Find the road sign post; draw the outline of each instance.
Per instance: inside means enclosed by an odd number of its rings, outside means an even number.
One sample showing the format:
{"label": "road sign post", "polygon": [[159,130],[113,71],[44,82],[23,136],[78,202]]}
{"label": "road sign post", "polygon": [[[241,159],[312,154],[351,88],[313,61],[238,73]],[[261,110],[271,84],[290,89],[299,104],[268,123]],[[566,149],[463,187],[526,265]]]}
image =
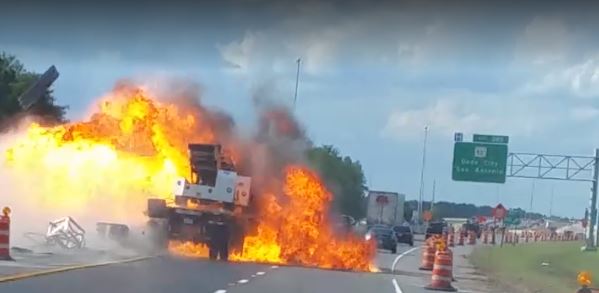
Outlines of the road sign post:
{"label": "road sign post", "polygon": [[506,177],[506,170],[508,149],[506,144],[477,143],[465,142],[456,142],[454,146],[454,152],[452,174],[452,179],[457,181],[487,182],[492,183],[505,183]]}
{"label": "road sign post", "polygon": [[599,149],[595,149],[595,159],[593,171],[593,175],[591,191],[590,202],[590,215],[589,224],[586,229],[586,236],[585,245],[581,250],[588,251],[597,251],[597,245],[599,241],[596,237],[595,232],[597,225],[597,192],[599,177]]}

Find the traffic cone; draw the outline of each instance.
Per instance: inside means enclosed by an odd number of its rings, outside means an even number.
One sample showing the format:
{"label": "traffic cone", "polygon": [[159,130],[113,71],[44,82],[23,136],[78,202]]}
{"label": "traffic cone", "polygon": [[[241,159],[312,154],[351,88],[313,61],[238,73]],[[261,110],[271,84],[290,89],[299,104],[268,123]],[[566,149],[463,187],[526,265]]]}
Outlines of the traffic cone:
{"label": "traffic cone", "polygon": [[13,260],[10,255],[10,208],[6,207],[2,210],[3,214],[0,218],[0,260]]}
{"label": "traffic cone", "polygon": [[431,279],[431,283],[424,288],[431,290],[453,292],[457,291],[451,284],[453,275],[452,270],[452,259],[449,250],[438,250],[435,255],[434,267],[433,267]]}
{"label": "traffic cone", "polygon": [[421,266],[418,268],[421,270],[426,270],[428,271],[433,270],[434,261],[435,257],[435,252],[436,250],[434,246],[429,243],[424,242],[422,249],[422,259]]}

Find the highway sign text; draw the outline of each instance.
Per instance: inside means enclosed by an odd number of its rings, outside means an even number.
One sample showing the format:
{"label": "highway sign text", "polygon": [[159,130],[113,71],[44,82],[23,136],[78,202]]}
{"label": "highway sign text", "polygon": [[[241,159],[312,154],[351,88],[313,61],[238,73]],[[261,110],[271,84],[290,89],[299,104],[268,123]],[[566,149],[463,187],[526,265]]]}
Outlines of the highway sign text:
{"label": "highway sign text", "polygon": [[505,183],[506,177],[506,166],[508,150],[506,144],[479,143],[463,142],[456,142],[454,145],[454,153],[452,171],[452,179],[458,181],[486,182],[495,183]]}

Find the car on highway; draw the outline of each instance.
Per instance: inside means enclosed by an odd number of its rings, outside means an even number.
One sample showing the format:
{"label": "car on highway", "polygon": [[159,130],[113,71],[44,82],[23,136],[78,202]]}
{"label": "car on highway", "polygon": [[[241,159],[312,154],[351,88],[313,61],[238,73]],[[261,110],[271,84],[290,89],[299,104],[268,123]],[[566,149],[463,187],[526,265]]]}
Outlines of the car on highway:
{"label": "car on highway", "polygon": [[388,250],[394,254],[397,252],[397,239],[394,230],[390,226],[382,225],[375,225],[370,227],[365,235],[365,239],[368,241],[372,239],[375,239],[377,243],[377,248]]}
{"label": "car on highway", "polygon": [[462,229],[463,227],[462,231],[464,231],[464,236],[466,237],[468,232],[473,232],[476,234],[476,238],[480,238],[482,233],[482,230],[479,224],[470,222],[468,223],[463,224]]}
{"label": "car on highway", "polygon": [[433,235],[442,235],[445,230],[446,232],[447,228],[447,223],[440,221],[442,222],[433,222],[429,223],[428,227],[427,227],[425,235],[425,240],[432,236]]}
{"label": "car on highway", "polygon": [[412,230],[409,226],[396,226],[392,228],[394,232],[398,243],[404,243],[410,245],[410,246],[414,246],[414,236]]}

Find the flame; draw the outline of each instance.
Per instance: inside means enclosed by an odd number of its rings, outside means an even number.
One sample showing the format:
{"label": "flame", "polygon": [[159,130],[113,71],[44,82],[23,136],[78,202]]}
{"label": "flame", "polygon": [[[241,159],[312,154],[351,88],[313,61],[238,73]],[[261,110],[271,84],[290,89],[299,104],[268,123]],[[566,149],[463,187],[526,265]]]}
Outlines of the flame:
{"label": "flame", "polygon": [[[263,210],[256,235],[247,236],[244,242],[243,251],[232,255],[231,259],[239,261],[251,261],[294,264],[331,269],[337,269],[361,271],[373,271],[371,261],[374,256],[375,248],[372,242],[367,242],[349,234],[346,239],[339,239],[334,235],[327,218],[327,214],[332,197],[330,193],[315,174],[306,168],[298,166],[288,166],[285,171],[285,179],[283,193],[286,197],[278,201],[272,194],[268,194],[268,207]],[[281,204],[284,200],[285,205]]]}
{"label": "flame", "polygon": [[[188,143],[216,143],[216,135],[204,112],[179,107],[171,103],[160,102],[146,89],[135,86],[120,87],[101,99],[96,112],[88,120],[49,127],[31,124],[23,137],[17,138],[6,152],[5,162],[15,176],[21,178],[24,186],[36,190],[36,196],[30,199],[37,209],[51,210],[57,213],[78,211],[82,215],[94,210],[101,210],[102,215],[109,214],[112,219],[138,214],[142,216],[148,196],[172,199],[171,188],[177,178],[186,177],[190,172],[187,150]],[[267,185],[279,186],[271,191],[258,194],[258,223],[252,233],[244,237],[242,251],[233,252],[229,259],[236,261],[266,262],[277,264],[292,264],[323,268],[362,271],[374,271],[371,261],[376,251],[375,244],[352,235],[336,236],[330,227],[328,216],[332,196],[315,173],[305,167],[292,165],[285,168],[281,178],[266,178]],[[189,257],[206,257],[207,246],[174,241],[168,246],[171,253]],[[194,202],[186,202],[189,208],[205,208]]]}
{"label": "flame", "polygon": [[[199,123],[202,118],[196,114],[184,112],[172,104],[158,103],[149,92],[139,87],[120,87],[101,99],[96,112],[86,121],[48,127],[32,124],[27,129],[25,135],[17,139],[5,153],[5,162],[17,179],[21,179],[35,197],[30,199],[32,205],[45,210],[50,209],[58,213],[73,213],[95,204],[106,206],[106,212],[127,218],[133,208],[139,210],[140,218],[146,197],[169,197],[176,178],[189,174],[189,165],[186,151],[188,142],[212,142],[215,136],[206,126]],[[27,184],[34,176],[36,185]]]}
{"label": "flame", "polygon": [[174,254],[179,256],[188,257],[194,257],[207,258],[209,255],[209,250],[207,245],[201,244],[195,244],[188,241],[184,242],[178,241],[170,241],[168,245],[168,249]]}

